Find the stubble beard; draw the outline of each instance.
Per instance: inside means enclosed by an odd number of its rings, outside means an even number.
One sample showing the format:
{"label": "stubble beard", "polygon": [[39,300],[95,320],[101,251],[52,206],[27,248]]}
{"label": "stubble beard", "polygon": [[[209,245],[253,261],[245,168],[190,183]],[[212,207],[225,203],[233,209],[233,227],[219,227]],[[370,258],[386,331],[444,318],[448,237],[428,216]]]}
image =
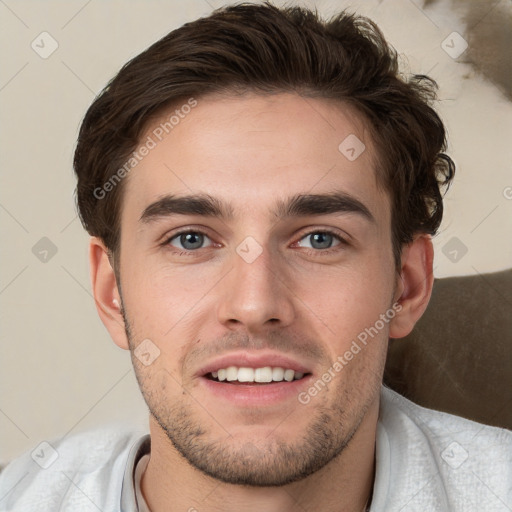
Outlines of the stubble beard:
{"label": "stubble beard", "polygon": [[[230,484],[258,487],[283,486],[303,479],[318,471],[342,454],[359,427],[370,405],[371,399],[356,411],[350,414],[344,409],[351,401],[341,379],[337,387],[322,391],[337,397],[326,404],[317,406],[303,435],[296,442],[286,442],[275,436],[235,443],[229,433],[229,425],[224,426],[226,436],[220,440],[215,440],[214,430],[219,426],[211,414],[211,427],[197,417],[193,410],[199,406],[186,391],[173,404],[162,393],[166,386],[155,386],[150,377],[142,371],[133,353],[135,346],[133,332],[124,309],[121,308],[133,364],[139,386],[151,414],[179,454],[191,465],[214,479]],[[279,427],[282,433],[286,425],[286,416]],[[297,407],[306,407],[297,401]],[[311,412],[305,409],[303,415]]]}

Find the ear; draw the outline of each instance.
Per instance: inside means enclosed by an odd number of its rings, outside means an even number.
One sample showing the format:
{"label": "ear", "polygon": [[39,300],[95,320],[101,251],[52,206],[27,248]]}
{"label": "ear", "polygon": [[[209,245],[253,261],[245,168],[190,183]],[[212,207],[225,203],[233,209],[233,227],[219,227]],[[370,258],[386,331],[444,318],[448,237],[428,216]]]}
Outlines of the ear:
{"label": "ear", "polygon": [[114,342],[121,348],[129,350],[129,345],[125,330],[124,320],[121,311],[121,298],[119,293],[114,271],[109,258],[109,251],[101,240],[96,237],[91,237],[89,247],[89,258],[92,286],[93,293],[96,306],[98,313],[103,323],[109,332]]}
{"label": "ear", "polygon": [[403,249],[402,253],[400,274],[397,278],[397,289],[394,301],[399,303],[401,308],[390,322],[389,337],[394,338],[401,338],[409,334],[426,309],[430,299],[434,280],[433,271],[433,247],[430,235],[419,235]]}

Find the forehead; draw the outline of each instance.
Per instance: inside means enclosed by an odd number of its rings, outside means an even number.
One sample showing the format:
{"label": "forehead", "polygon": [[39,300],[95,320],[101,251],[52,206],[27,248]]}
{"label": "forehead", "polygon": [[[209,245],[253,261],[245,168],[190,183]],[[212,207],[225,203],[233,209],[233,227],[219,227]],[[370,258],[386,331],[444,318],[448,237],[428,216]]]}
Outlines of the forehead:
{"label": "forehead", "polygon": [[141,138],[141,144],[150,148],[125,179],[122,221],[136,222],[146,207],[166,194],[186,195],[207,193],[230,205],[236,213],[254,213],[258,210],[275,212],[275,206],[280,199],[297,194],[311,194],[340,190],[363,202],[375,217],[383,216],[389,208],[388,199],[377,183],[374,161],[375,153],[369,133],[360,115],[351,107],[332,100],[302,97],[291,93],[264,95],[249,93],[242,96],[211,95],[175,105],[152,123]]}

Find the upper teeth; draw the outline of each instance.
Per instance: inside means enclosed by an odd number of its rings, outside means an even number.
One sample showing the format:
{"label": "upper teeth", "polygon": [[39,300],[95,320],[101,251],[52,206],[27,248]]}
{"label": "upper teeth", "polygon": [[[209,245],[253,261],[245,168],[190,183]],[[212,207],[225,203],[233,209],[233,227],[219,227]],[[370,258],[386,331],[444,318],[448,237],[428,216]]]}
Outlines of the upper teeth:
{"label": "upper teeth", "polygon": [[285,380],[289,382],[294,380],[301,379],[304,374],[290,369],[285,369],[281,367],[269,367],[255,368],[230,366],[230,367],[211,372],[212,376],[220,381],[257,382],[263,383],[268,382],[277,381],[277,382]]}

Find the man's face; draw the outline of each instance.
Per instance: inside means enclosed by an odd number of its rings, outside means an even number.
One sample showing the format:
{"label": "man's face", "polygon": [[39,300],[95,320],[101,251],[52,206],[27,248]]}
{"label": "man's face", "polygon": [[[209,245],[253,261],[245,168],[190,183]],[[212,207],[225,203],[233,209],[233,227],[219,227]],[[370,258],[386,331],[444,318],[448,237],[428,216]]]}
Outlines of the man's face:
{"label": "man's face", "polygon": [[[194,466],[222,481],[255,485],[281,485],[303,478],[326,465],[341,452],[370,410],[376,411],[388,339],[389,323],[377,320],[390,309],[395,299],[396,277],[392,252],[389,197],[377,186],[372,143],[357,114],[341,104],[289,94],[266,96],[251,94],[240,97],[199,97],[197,106],[130,172],[124,192],[121,228],[120,270],[123,308],[136,375],[151,414],[179,452]],[[206,215],[202,212],[173,214],[174,205],[161,199],[207,196],[232,216]],[[338,148],[349,134],[365,143],[366,149],[352,162]],[[341,209],[326,201],[295,202],[300,208],[286,208],[293,197],[334,194],[343,196]],[[352,342],[369,327],[372,334],[357,352]],[[256,375],[260,381],[284,376],[293,381],[239,382]],[[139,360],[132,352],[144,341],[146,355]],[[333,369],[340,356],[345,362]],[[156,122],[143,138],[151,136]],[[353,350],[350,360],[343,355]]]}

